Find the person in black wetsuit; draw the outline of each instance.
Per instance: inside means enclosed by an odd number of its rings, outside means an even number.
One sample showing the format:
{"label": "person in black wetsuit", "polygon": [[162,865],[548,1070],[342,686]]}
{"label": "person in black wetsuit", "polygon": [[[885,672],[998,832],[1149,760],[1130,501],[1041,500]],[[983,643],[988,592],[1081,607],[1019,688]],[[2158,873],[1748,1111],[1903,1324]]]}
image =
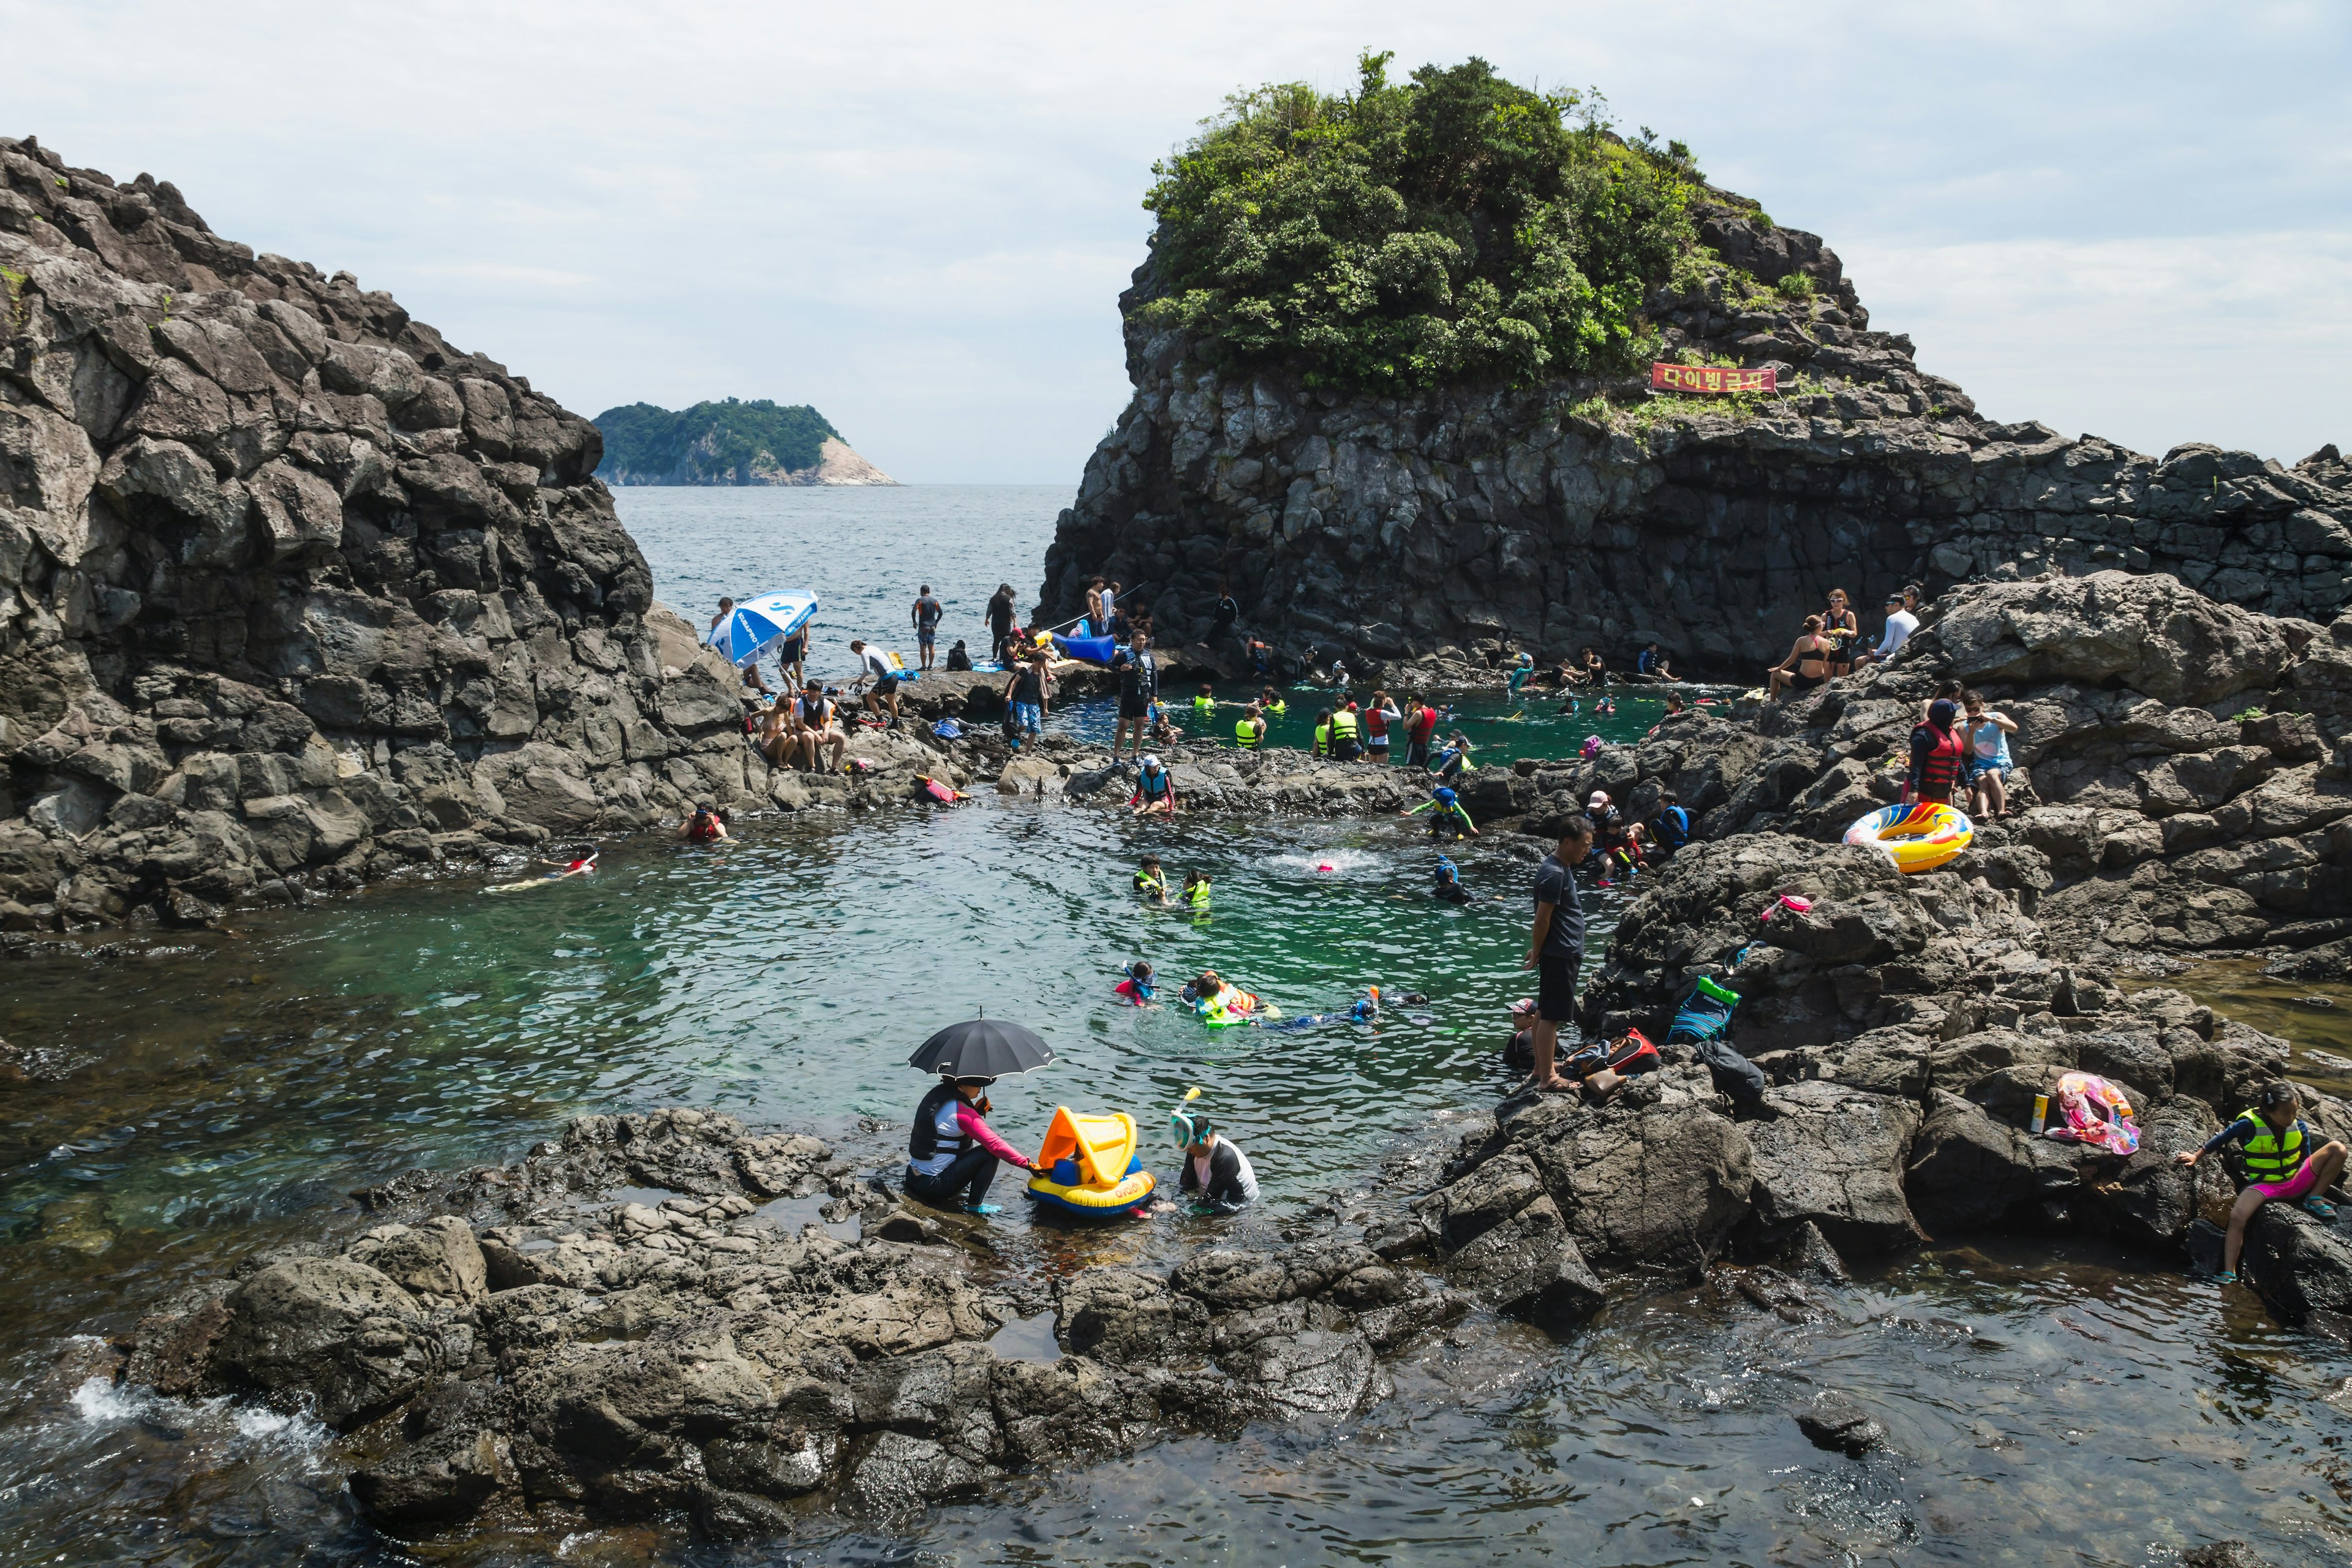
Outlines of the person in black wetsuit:
{"label": "person in black wetsuit", "polygon": [[1243,1151],[1215,1130],[1205,1111],[1180,1110],[1171,1116],[1171,1130],[1185,1155],[1178,1190],[1192,1195],[1192,1211],[1196,1214],[1229,1214],[1256,1200],[1260,1192],[1254,1170]]}

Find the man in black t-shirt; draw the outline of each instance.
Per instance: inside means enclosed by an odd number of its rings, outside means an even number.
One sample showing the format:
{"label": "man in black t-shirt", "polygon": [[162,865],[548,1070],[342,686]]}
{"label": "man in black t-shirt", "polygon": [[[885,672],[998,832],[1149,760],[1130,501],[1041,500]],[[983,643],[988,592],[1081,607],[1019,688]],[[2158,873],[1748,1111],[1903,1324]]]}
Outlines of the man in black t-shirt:
{"label": "man in black t-shirt", "polygon": [[1131,733],[1135,751],[1139,755],[1145,738],[1151,704],[1156,700],[1158,674],[1155,658],[1148,650],[1149,637],[1139,630],[1131,635],[1128,647],[1114,654],[1111,666],[1118,680],[1118,709],[1112,752],[1115,759]]}
{"label": "man in black t-shirt", "polygon": [[1538,971],[1538,1019],[1534,1030],[1534,1068],[1528,1085],[1538,1090],[1568,1089],[1576,1087],[1559,1074],[1555,1064],[1559,1026],[1573,1022],[1577,980],[1583,954],[1584,920],[1572,869],[1591,853],[1594,838],[1594,824],[1581,814],[1568,817],[1554,852],[1538,866],[1533,889],[1535,910],[1530,946],[1522,967]]}

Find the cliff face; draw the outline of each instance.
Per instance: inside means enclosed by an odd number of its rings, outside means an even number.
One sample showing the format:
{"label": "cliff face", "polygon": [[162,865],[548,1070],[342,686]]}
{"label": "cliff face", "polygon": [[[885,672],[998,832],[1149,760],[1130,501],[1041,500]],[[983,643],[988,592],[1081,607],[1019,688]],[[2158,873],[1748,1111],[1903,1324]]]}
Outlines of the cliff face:
{"label": "cliff face", "polygon": [[0,923],[16,928],[123,921],[208,921],[235,899],[331,885],[503,841],[645,824],[697,793],[733,798],[744,785],[737,696],[725,666],[698,651],[692,628],[654,603],[649,571],[596,479],[598,433],[490,360],[453,348],[381,291],[216,237],[171,185],[74,169],[30,140],[0,140],[0,279],[7,289],[0,375]]}
{"label": "cliff face", "polygon": [[1916,579],[1934,593],[1956,582],[2105,569],[2172,573],[2215,598],[2278,616],[2329,619],[2352,598],[2352,475],[2332,447],[2294,468],[2195,444],[2154,459],[2096,438],[1981,419],[1958,386],[1918,369],[1906,337],[1874,331],[1835,254],[1812,235],[1772,226],[1737,198],[1719,193],[1696,214],[1714,259],[1651,291],[1645,307],[1670,358],[1780,369],[1782,396],[1686,401],[1627,382],[1562,381],[1533,390],[1458,387],[1411,399],[1344,395],[1278,372],[1220,369],[1203,343],[1141,326],[1135,309],[1157,289],[1148,262],[1122,302],[1133,399],[1087,464],[1076,506],[1062,513],[1042,593],[1047,620],[1075,613],[1094,574],[1144,584],[1164,645],[1205,633],[1221,579],[1231,582],[1247,628],[1297,655],[1344,648],[1359,662],[1441,656],[1483,663],[1521,647],[1550,659],[1589,642],[1620,656],[1654,639],[1678,654],[1683,670],[1746,679],[1780,656],[1832,586],[1848,590],[1874,637],[1880,595]]}

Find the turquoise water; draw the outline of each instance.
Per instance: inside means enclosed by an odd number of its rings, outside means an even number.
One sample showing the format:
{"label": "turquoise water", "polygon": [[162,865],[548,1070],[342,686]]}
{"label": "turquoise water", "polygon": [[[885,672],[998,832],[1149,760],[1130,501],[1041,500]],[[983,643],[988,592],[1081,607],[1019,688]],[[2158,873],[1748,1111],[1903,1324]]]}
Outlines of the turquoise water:
{"label": "turquoise water", "polygon": [[[1061,1059],[996,1091],[995,1122],[1017,1143],[1038,1140],[1055,1104],[1131,1110],[1150,1129],[1192,1084],[1254,1157],[1269,1202],[1236,1223],[1164,1220],[1087,1240],[1031,1226],[1017,1205],[994,1229],[1008,1267],[1058,1270],[1107,1253],[1160,1260],[1213,1234],[1266,1241],[1313,1206],[1373,1193],[1383,1153],[1495,1099],[1504,1005],[1520,993],[1531,843],[1480,839],[1455,855],[1484,903],[1454,910],[1427,898],[1433,855],[1413,824],[1192,821],[1148,826],[1087,807],[987,798],[949,812],[759,818],[721,847],[619,842],[595,878],[498,899],[479,892],[497,874],[393,885],[164,946],[99,943],[9,966],[0,1031],[25,1068],[0,1116],[0,1563],[404,1563],[351,1519],[331,1444],[299,1423],[89,1394],[56,1359],[75,1335],[121,1331],[179,1280],[214,1273],[254,1247],[363,1224],[344,1194],[409,1168],[512,1158],[573,1113],[686,1101],[821,1129],[873,1170],[893,1164],[920,1079],[901,1064],[931,1028],[980,1008],[1036,1026]],[[1255,1433],[1231,1448],[1189,1440],[961,1509],[890,1542],[815,1524],[793,1562],[1823,1561],[2164,1563],[2184,1542],[2242,1533],[2284,1559],[2340,1560],[2352,1537],[2344,1411],[2352,1360],[2149,1261],[2082,1248],[1937,1252],[1879,1272],[1828,1321],[1794,1329],[1710,1292],[1628,1286],[1602,1322],[1562,1347],[1524,1331],[1430,1347],[1399,1370],[1400,1397],[1336,1433]],[[924,575],[961,607],[1041,553],[1059,491],[906,490],[623,493],[669,602],[805,582],[824,596],[833,630],[874,629]],[[1209,1032],[1182,1013],[1117,1007],[1109,988],[1137,956],[1175,977],[1213,966],[1292,1013],[1343,1007],[1364,984],[1428,994],[1370,1027]],[[1784,1409],[1827,1384],[1884,1407],[1906,1458],[1860,1466],[1811,1449]],[[1563,753],[1598,726],[1485,694],[1465,700],[1465,727],[1488,758]],[[560,1562],[783,1562],[782,1550],[733,1556],[656,1528],[574,1541]],[[1124,891],[1144,849],[1215,879],[1209,917],[1140,909]],[[467,1563],[548,1562],[543,1542],[478,1541],[441,1556]],[[1654,721],[1653,700],[1622,697],[1613,738]],[[1597,947],[1619,908],[1615,891],[1590,896]],[[1103,721],[1098,705],[1059,720],[1077,731]]]}

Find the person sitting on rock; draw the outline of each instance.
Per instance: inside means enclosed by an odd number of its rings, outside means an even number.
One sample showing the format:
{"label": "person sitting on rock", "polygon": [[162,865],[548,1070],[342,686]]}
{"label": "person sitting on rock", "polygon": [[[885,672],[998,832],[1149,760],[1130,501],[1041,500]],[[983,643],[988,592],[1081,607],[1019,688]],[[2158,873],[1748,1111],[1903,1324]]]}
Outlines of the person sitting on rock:
{"label": "person sitting on rock", "polygon": [[1171,773],[1157,754],[1149,754],[1140,759],[1137,786],[1129,802],[1134,816],[1158,816],[1172,818],[1179,811],[1178,796]]}
{"label": "person sitting on rock", "polygon": [[1186,1157],[1179,1180],[1180,1193],[1194,1194],[1190,1212],[1201,1215],[1233,1213],[1259,1198],[1259,1185],[1245,1153],[1216,1130],[1206,1112],[1187,1108],[1171,1115],[1171,1132]]}
{"label": "person sitting on rock", "polygon": [[1822,616],[1807,616],[1801,632],[1782,661],[1768,670],[1768,696],[1776,700],[1784,689],[1799,693],[1823,685],[1830,679],[1831,658],[1834,650],[1822,636],[1824,626]]}
{"label": "person sitting on rock", "polygon": [[1876,647],[1853,654],[1851,662],[1855,665],[1885,661],[1893,658],[1917,630],[1919,624],[1917,616],[1909,606],[1912,601],[1904,591],[1888,595],[1885,604],[1885,625],[1881,642]]}
{"label": "person sitting on rock", "polygon": [[1478,831],[1453,788],[1441,784],[1433,789],[1431,799],[1402,814],[1407,817],[1423,811],[1433,811],[1430,825],[1432,837],[1478,837]]}
{"label": "person sitting on rock", "polygon": [[2019,726],[2004,713],[1989,709],[1983,692],[1969,689],[1961,695],[1965,713],[1960,728],[1969,748],[1969,779],[1970,811],[1981,818],[1996,819],[2007,815],[2006,779],[2013,767],[2007,739]]}
{"label": "person sitting on rock", "polygon": [[1690,842],[1693,827],[1689,811],[1681,805],[1674,791],[1662,791],[1659,808],[1650,826],[1651,858],[1663,864]]}
{"label": "person sitting on rock", "polygon": [[1914,728],[1909,742],[1910,763],[1905,785],[1905,799],[1911,803],[1949,805],[1954,792],[1963,779],[1969,758],[1968,743],[1957,727],[1958,705],[1948,698],[1931,701],[1926,721]]}
{"label": "person sitting on rock", "polygon": [[682,841],[701,843],[726,839],[729,836],[727,826],[712,804],[705,802],[697,805],[681,822],[677,836]]}
{"label": "person sitting on rock", "polygon": [[2256,1211],[2272,1201],[2294,1202],[2319,1220],[2333,1221],[2336,1210],[2322,1197],[2345,1172],[2347,1150],[2341,1141],[2319,1144],[2313,1130],[2299,1117],[2300,1100],[2296,1087],[2282,1079],[2264,1084],[2254,1110],[2244,1111],[2197,1151],[2182,1151],[2175,1156],[2180,1165],[2194,1166],[2204,1154],[2235,1146],[2247,1180],[2231,1209],[2218,1283],[2234,1283],[2247,1225]]}
{"label": "person sitting on rock", "polygon": [[950,672],[971,672],[974,668],[974,662],[968,650],[966,641],[959,637],[953,644],[945,660],[945,669]]}
{"label": "person sitting on rock", "polygon": [[984,1118],[991,1108],[983,1091],[993,1080],[990,1077],[944,1077],[920,1101],[915,1114],[903,1184],[908,1195],[933,1207],[984,1215],[1001,1211],[983,1200],[999,1162],[1030,1172],[1033,1162],[1008,1145],[988,1125]]}
{"label": "person sitting on rock", "polygon": [[847,742],[833,689],[804,687],[800,696],[789,701],[789,731],[804,767],[812,771],[820,769],[820,752],[824,753],[823,771],[833,773],[841,770]]}

